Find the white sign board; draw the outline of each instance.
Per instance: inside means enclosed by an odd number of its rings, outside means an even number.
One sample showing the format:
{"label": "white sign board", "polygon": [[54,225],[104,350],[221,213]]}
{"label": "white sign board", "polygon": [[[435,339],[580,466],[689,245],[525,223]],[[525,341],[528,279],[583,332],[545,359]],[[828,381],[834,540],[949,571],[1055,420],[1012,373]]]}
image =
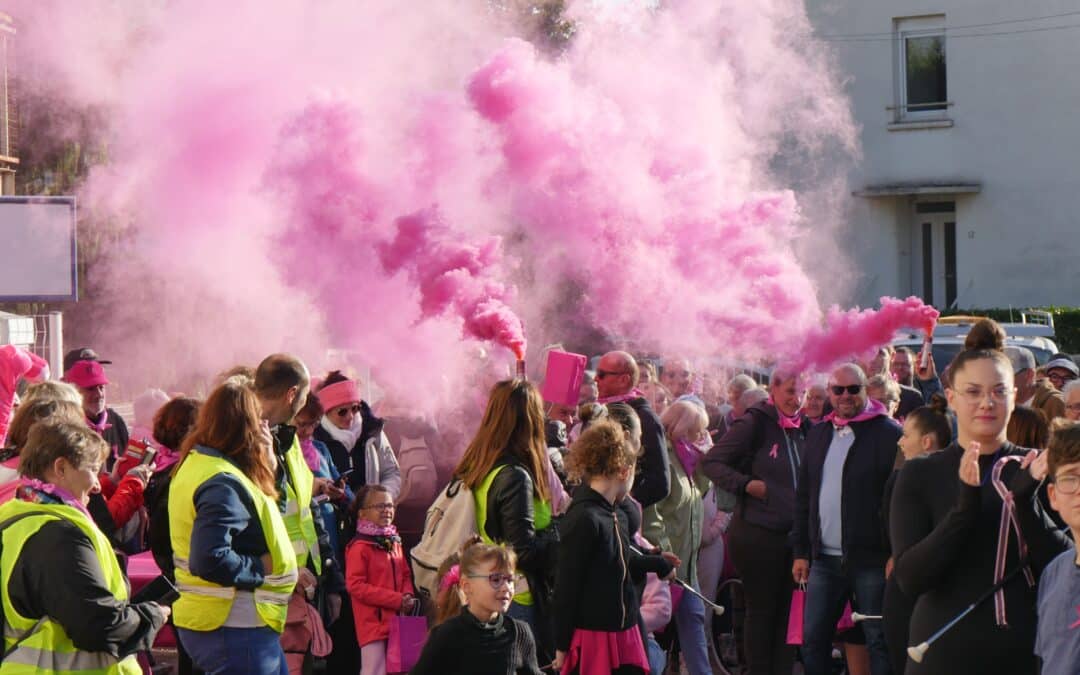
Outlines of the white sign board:
{"label": "white sign board", "polygon": [[0,301],[73,301],[78,299],[77,284],[76,206],[74,197],[0,197]]}

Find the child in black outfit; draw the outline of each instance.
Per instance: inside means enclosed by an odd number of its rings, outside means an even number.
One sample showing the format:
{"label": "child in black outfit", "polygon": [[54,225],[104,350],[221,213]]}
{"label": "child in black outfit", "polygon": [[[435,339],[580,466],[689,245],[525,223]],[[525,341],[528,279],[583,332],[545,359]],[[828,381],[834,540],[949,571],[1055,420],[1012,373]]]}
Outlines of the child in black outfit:
{"label": "child in black outfit", "polygon": [[467,603],[461,613],[432,629],[418,661],[410,675],[542,675],[537,662],[535,641],[528,624],[506,616],[514,591],[516,557],[513,551],[502,546],[474,543],[468,545],[462,553],[456,574]]}
{"label": "child in black outfit", "polygon": [[633,482],[639,448],[616,422],[602,421],[591,425],[573,445],[567,460],[568,473],[583,483],[576,491],[571,505],[559,526],[561,538],[554,604],[557,655],[554,666],[565,675],[592,675],[598,673],[621,675],[645,674],[649,671],[641,627],[638,599],[633,580],[651,572],[670,580],[679,561],[674,555],[642,555],[631,548],[626,515],[618,506],[626,496]]}

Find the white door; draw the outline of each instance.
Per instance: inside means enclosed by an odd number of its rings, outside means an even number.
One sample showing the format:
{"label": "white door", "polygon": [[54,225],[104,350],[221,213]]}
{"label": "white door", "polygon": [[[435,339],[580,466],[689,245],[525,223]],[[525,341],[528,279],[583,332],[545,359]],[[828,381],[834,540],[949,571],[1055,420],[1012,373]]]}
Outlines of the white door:
{"label": "white door", "polygon": [[954,202],[916,202],[912,231],[912,277],[913,292],[927,302],[942,310],[953,305],[957,297],[956,266],[956,222]]}

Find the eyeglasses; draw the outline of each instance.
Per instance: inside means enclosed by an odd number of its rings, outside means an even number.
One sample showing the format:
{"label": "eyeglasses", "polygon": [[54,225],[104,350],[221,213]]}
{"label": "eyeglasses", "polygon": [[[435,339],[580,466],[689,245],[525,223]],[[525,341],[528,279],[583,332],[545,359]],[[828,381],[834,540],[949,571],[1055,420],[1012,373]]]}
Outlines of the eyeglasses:
{"label": "eyeglasses", "polygon": [[392,511],[396,508],[395,504],[391,503],[383,503],[379,504],[369,505],[362,508],[368,510]]}
{"label": "eyeglasses", "polygon": [[1066,409],[1071,412],[1080,412],[1080,403],[1074,403],[1066,405]]}
{"label": "eyeglasses", "polygon": [[1054,482],[1056,486],[1056,490],[1066,495],[1072,495],[1080,491],[1080,476],[1072,474],[1067,474],[1055,477]]}
{"label": "eyeglasses", "polygon": [[355,414],[359,413],[361,409],[358,404],[350,407],[342,407],[336,410],[335,414],[339,417],[343,418],[348,416],[350,414]]}
{"label": "eyeglasses", "polygon": [[993,403],[1002,403],[1007,400],[1014,390],[1001,386],[986,390],[976,387],[970,387],[960,391],[959,393],[962,399],[970,405],[977,405],[982,403],[988,396]]}
{"label": "eyeglasses", "polygon": [[863,385],[859,384],[854,384],[845,386],[839,385],[831,385],[830,390],[834,396],[840,396],[846,392],[851,395],[857,394],[863,389]]}
{"label": "eyeglasses", "polygon": [[1060,389],[1064,383],[1070,382],[1078,378],[1074,375],[1067,373],[1063,374],[1059,373],[1048,373],[1047,378]]}
{"label": "eyeglasses", "polygon": [[595,379],[599,380],[609,376],[625,375],[630,374],[626,371],[606,371],[601,369],[597,369]]}
{"label": "eyeglasses", "polygon": [[510,585],[512,588],[515,584],[516,575],[504,573],[492,573],[487,575],[477,574],[466,574],[465,576],[469,578],[486,578],[494,590],[498,590],[504,585]]}

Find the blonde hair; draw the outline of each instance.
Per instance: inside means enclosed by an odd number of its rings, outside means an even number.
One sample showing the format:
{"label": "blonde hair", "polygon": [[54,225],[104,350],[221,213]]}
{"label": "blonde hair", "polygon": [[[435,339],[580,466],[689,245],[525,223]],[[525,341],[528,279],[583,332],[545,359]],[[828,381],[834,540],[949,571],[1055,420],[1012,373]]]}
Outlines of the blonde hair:
{"label": "blonde hair", "polygon": [[551,502],[551,490],[548,484],[546,467],[547,455],[543,401],[538,389],[527,380],[503,380],[494,385],[479,429],[467,448],[454,473],[470,489],[475,490],[492,470],[499,459],[507,453],[517,458],[531,475],[538,495],[545,502]]}
{"label": "blonde hair", "polygon": [[901,397],[901,392],[900,385],[891,376],[881,375],[874,375],[867,380],[866,385],[867,389],[873,388],[882,390],[882,398],[881,403],[887,407],[893,404],[899,404]]}
{"label": "blonde hair", "polygon": [[695,440],[698,435],[708,427],[708,416],[704,409],[699,405],[690,401],[678,400],[666,408],[659,418],[669,440],[674,443],[680,440]]}
{"label": "blonde hair", "polygon": [[33,384],[27,388],[26,393],[22,400],[24,405],[37,400],[66,400],[81,406],[83,401],[80,392],[70,383],[52,380]]}
{"label": "blonde hair", "polygon": [[26,443],[30,431],[36,424],[64,422],[77,425],[84,425],[84,414],[80,403],[71,401],[67,399],[57,399],[38,397],[20,405],[9,425],[7,440],[8,445],[13,448],[20,448]]}

